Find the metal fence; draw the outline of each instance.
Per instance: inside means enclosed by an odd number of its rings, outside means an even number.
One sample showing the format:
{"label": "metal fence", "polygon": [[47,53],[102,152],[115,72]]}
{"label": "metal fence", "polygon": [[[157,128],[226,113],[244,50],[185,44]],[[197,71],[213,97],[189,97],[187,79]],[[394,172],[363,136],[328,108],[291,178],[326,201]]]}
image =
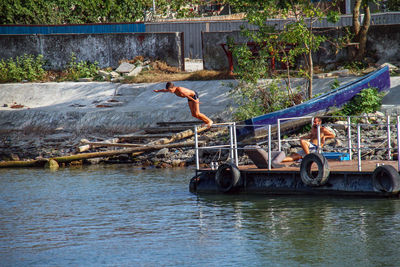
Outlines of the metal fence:
{"label": "metal fence", "polygon": [[[161,32],[183,32],[185,42],[184,49],[186,58],[203,59],[202,48],[201,32],[215,32],[238,31],[243,27],[254,30],[258,28],[250,25],[244,20],[179,20],[158,22],[142,23],[120,23],[98,24],[66,25],[0,25],[0,34],[66,34],[116,33],[148,32],[152,33]],[[392,24],[400,24],[400,12],[388,12],[386,13],[376,13],[372,14],[371,25]],[[352,15],[342,15],[338,23],[333,24],[324,19],[317,21],[313,24],[315,28],[342,27],[352,25]],[[291,20],[275,19],[269,19],[267,24],[276,26],[277,29],[281,29]],[[360,20],[362,19],[363,15],[361,15]]]}
{"label": "metal fence", "polygon": [[[146,32],[184,32],[185,46],[185,58],[203,59],[202,50],[201,32],[212,32],[239,31],[242,26],[256,31],[257,27],[250,25],[244,20],[232,20],[212,21],[208,20],[200,21],[180,21],[170,21],[146,23]],[[371,15],[371,25],[394,24],[400,24],[400,12],[388,12],[386,13],[375,13]],[[352,15],[342,15],[339,21],[334,24],[327,21],[327,19],[323,19],[314,23],[313,26],[316,28],[341,27],[350,26],[352,25]],[[275,19],[269,19],[266,24],[275,25],[277,29],[283,29],[284,25],[288,23],[291,20]],[[363,20],[363,15],[361,15],[359,20]]]}

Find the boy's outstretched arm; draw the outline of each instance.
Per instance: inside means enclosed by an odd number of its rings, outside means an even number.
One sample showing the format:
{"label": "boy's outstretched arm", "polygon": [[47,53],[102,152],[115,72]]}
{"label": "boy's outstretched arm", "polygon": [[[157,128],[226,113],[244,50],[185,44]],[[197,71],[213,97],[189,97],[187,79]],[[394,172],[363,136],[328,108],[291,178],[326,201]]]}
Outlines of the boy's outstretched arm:
{"label": "boy's outstretched arm", "polygon": [[161,89],[157,90],[157,89],[152,91],[157,92],[170,92],[166,89]]}

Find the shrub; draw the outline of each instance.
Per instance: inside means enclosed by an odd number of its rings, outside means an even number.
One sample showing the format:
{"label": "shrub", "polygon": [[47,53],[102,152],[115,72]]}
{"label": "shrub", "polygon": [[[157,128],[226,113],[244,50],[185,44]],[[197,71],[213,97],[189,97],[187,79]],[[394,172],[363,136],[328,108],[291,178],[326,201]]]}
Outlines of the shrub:
{"label": "shrub", "polygon": [[379,93],[377,88],[366,88],[359,93],[348,103],[343,107],[343,113],[347,116],[355,115],[359,115],[363,113],[372,113],[380,109],[380,108],[384,94],[383,92]]}
{"label": "shrub", "polygon": [[[372,113],[377,111],[380,109],[383,97],[385,93],[383,92],[379,92],[376,88],[368,88],[364,89],[354,97],[346,104],[342,108],[337,110],[331,114],[336,117],[336,115],[340,119],[344,119],[348,116],[356,116],[360,115],[364,113]],[[357,119],[353,119],[353,121],[358,121]]]}
{"label": "shrub", "polygon": [[281,90],[276,80],[273,80],[272,82],[265,84],[248,84],[240,83],[232,92],[235,103],[239,105],[234,114],[234,120],[244,120],[271,112],[283,109],[293,105],[291,98],[286,92]]}
{"label": "shrub", "polygon": [[7,60],[0,60],[0,82],[20,82],[24,80],[31,81],[36,81],[40,80],[44,78],[46,72],[43,68],[44,62],[42,54],[37,56],[29,55],[26,54],[22,56],[14,58],[10,58]]}
{"label": "shrub", "polygon": [[71,59],[69,63],[66,72],[67,70],[67,76],[66,74],[65,80],[72,80],[76,81],[80,78],[91,78],[95,77],[98,73],[99,69],[97,60],[93,63],[91,63],[86,61],[82,61],[78,62],[77,63],[75,54],[71,54]]}

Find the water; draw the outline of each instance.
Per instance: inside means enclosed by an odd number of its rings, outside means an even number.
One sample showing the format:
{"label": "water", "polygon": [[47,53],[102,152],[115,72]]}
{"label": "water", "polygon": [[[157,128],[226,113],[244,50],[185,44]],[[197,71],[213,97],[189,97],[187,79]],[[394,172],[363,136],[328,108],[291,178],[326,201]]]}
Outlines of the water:
{"label": "water", "polygon": [[387,199],[332,198],[324,197],[228,196],[215,195],[195,196],[188,191],[189,180],[194,173],[192,169],[141,170],[119,165],[61,169],[55,172],[39,169],[26,169],[0,170],[0,266],[312,266],[397,266],[400,259],[400,199]]}

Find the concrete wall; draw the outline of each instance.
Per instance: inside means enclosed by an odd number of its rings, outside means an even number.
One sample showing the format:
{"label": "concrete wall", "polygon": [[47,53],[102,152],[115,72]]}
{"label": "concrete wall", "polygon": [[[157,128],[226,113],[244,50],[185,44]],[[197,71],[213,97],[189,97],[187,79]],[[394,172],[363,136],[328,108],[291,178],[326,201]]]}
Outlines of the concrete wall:
{"label": "concrete wall", "polygon": [[[255,30],[259,28],[250,24],[245,20],[213,20],[213,17],[205,18],[182,19],[156,22],[149,22],[145,23],[145,32],[184,32],[185,40],[185,58],[202,58],[202,44],[200,36],[202,32],[215,32],[238,31],[243,27],[253,30]],[[377,25],[400,24],[400,12],[387,12],[383,13],[371,13],[371,25]],[[352,25],[352,14],[348,15],[342,15],[337,23],[330,23],[326,18],[313,22],[313,28],[325,28],[346,27]],[[274,27],[278,30],[282,30],[289,20],[290,19],[268,19],[265,23]],[[360,16],[360,22],[363,17],[363,13]]]}
{"label": "concrete wall", "polygon": [[[393,63],[400,63],[400,24],[395,25],[371,25],[368,35],[367,50],[367,56],[371,58],[378,63],[382,63],[386,62]],[[221,44],[227,42],[228,38],[233,38],[236,43],[243,43],[247,40],[237,31],[231,31],[227,32],[203,32],[202,35],[203,51],[204,69],[213,70],[227,70],[229,66],[227,56],[222,47]],[[327,42],[325,42],[320,50],[314,53],[314,63],[321,65],[332,63],[348,58],[348,53],[350,48],[344,48],[336,53],[336,49],[332,45]],[[329,35],[334,38],[337,38],[343,35],[342,29],[331,28],[329,29],[318,29],[323,31],[325,35]]]}
{"label": "concrete wall", "polygon": [[183,33],[127,33],[105,34],[65,34],[43,35],[0,35],[0,59],[14,58],[24,54],[43,55],[46,62],[46,68],[56,70],[64,69],[66,65],[70,62],[72,52],[76,55],[78,61],[99,62],[100,68],[109,67],[118,68],[118,62],[123,59],[132,59],[137,56],[144,56],[164,61],[170,65],[175,67],[184,68],[184,62]]}
{"label": "concrete wall", "polygon": [[224,32],[202,32],[203,52],[203,68],[207,70],[227,70],[229,67],[228,59],[227,55],[222,46],[222,44],[226,44],[228,42],[228,38],[232,38],[237,43],[244,43],[248,39],[242,36],[239,31],[228,31]]}
{"label": "concrete wall", "polygon": [[379,63],[390,62],[400,62],[400,24],[395,25],[382,25],[372,26],[368,34],[368,40],[367,47],[370,52],[374,55]]}

